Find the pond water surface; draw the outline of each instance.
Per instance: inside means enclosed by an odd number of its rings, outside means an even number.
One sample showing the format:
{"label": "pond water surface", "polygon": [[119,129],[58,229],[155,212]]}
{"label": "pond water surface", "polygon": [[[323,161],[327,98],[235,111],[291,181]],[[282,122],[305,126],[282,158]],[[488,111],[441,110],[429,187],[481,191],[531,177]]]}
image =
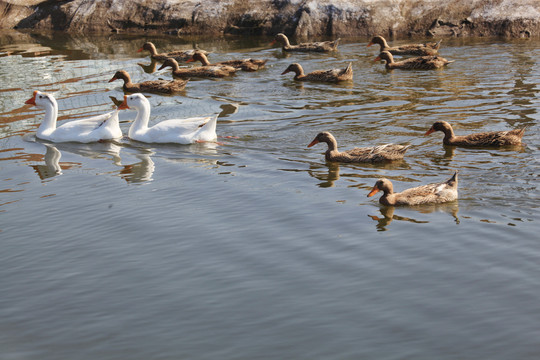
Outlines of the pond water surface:
{"label": "pond water surface", "polygon": [[[382,64],[374,61],[377,49],[365,47],[369,39],[343,39],[336,54],[284,54],[266,38],[193,39],[115,35],[107,37],[77,37],[10,32],[0,35],[0,289],[0,358],[13,359],[537,359],[540,354],[539,147],[540,40],[474,39],[444,39],[440,54],[455,63],[436,71],[386,71]],[[35,89],[56,94],[60,122],[107,112],[123,95],[120,82],[107,82],[119,68],[129,71],[135,81],[172,78],[169,71],[155,71],[146,54],[136,52],[149,39],[162,51],[197,46],[210,52],[210,62],[249,57],[269,59],[265,69],[220,80],[191,80],[183,93],[173,96],[147,95],[152,105],[152,121],[218,113],[218,143],[152,145],[124,140],[94,144],[52,144],[34,138],[44,111],[24,104]],[[391,178],[397,190],[447,179],[458,169],[460,200],[449,204],[408,208],[385,208],[367,194],[379,177]],[[325,146],[306,147],[320,130],[333,132],[341,149],[394,142],[412,144],[403,161],[379,165],[325,163]],[[443,147],[441,133],[422,136],[435,120],[449,121],[457,134],[527,127],[522,147],[507,149],[470,149]],[[338,84],[300,83],[281,73],[292,62],[300,62],[307,71],[353,65],[354,82]],[[129,110],[120,112],[121,126],[126,134],[136,112]]]}

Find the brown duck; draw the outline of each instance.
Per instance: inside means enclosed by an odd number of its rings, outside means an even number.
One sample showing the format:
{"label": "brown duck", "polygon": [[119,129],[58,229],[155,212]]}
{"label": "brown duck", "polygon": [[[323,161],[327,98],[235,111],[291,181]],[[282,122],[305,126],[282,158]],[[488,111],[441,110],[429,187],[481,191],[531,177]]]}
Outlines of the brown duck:
{"label": "brown duck", "polygon": [[253,72],[263,68],[268,60],[253,59],[233,60],[229,60],[211,64],[208,59],[204,53],[199,51],[195,51],[191,58],[185,62],[200,61],[203,66],[219,66],[223,65],[230,66],[245,71]]}
{"label": "brown duck", "polygon": [[137,52],[141,52],[145,50],[149,51],[151,55],[150,55],[152,59],[159,61],[163,61],[169,58],[173,58],[177,61],[185,61],[191,58],[194,52],[197,51],[204,52],[202,53],[207,54],[207,52],[203,50],[190,50],[174,51],[166,53],[157,53],[155,45],[151,42],[146,42]]}
{"label": "brown duck", "polygon": [[445,121],[436,121],[425,134],[425,136],[437,131],[440,131],[444,133],[443,143],[446,145],[463,146],[487,146],[485,147],[494,146],[499,147],[513,145],[520,145],[526,128],[504,131],[484,132],[461,136],[454,135],[453,129],[449,123]]}
{"label": "brown duck", "polygon": [[382,190],[383,194],[379,200],[381,204],[389,206],[431,204],[443,203],[453,201],[458,199],[458,172],[456,171],[452,177],[446,181],[441,183],[435,183],[412,188],[403,191],[399,193],[394,193],[391,181],[387,179],[381,179],[376,182],[374,187],[367,196],[370,197]]}
{"label": "brown duck", "polygon": [[354,148],[343,152],[338,151],[337,141],[331,133],[327,132],[320,132],[308,146],[311,147],[320,142],[324,142],[328,144],[328,149],[325,154],[325,159],[328,161],[350,163],[364,163],[369,162],[373,163],[403,159],[405,153],[410,146],[410,145],[387,144],[371,147]]}
{"label": "brown duck", "polygon": [[210,78],[220,78],[230,76],[236,73],[237,69],[233,67],[224,65],[217,65],[203,66],[188,68],[180,68],[176,60],[170,58],[165,60],[161,66],[158,70],[162,70],[166,67],[171,67],[173,76],[183,78],[197,77]]}
{"label": "brown duck", "polygon": [[374,61],[385,60],[387,69],[404,69],[411,70],[409,69],[428,70],[441,68],[444,66],[452,62],[440,56],[424,56],[411,58],[395,62],[391,53],[387,51],[382,51],[379,55]]}
{"label": "brown duck", "polygon": [[282,45],[282,50],[286,52],[327,52],[336,51],[340,38],[333,41],[314,42],[308,43],[303,43],[296,45],[291,45],[286,35],[279,33],[271,43],[272,45],[278,42]]}
{"label": "brown duck", "polygon": [[124,70],[119,70],[115,74],[109,81],[110,82],[117,80],[124,80],[123,90],[127,92],[134,93],[146,92],[157,93],[172,94],[184,90],[186,85],[189,80],[159,80],[147,81],[139,83],[133,83],[128,72]]}
{"label": "brown duck", "polygon": [[420,44],[408,44],[394,47],[390,47],[386,41],[382,36],[376,36],[368,43],[368,47],[374,44],[380,44],[380,52],[387,51],[394,55],[415,55],[420,56],[433,55],[437,54],[439,48],[442,41]]}
{"label": "brown duck", "polygon": [[349,63],[347,67],[342,69],[318,70],[312,72],[304,75],[304,71],[300,64],[294,63],[288,66],[288,67],[281,75],[291,72],[295,72],[294,80],[307,81],[336,82],[344,81],[348,81],[353,79],[353,74],[352,63]]}

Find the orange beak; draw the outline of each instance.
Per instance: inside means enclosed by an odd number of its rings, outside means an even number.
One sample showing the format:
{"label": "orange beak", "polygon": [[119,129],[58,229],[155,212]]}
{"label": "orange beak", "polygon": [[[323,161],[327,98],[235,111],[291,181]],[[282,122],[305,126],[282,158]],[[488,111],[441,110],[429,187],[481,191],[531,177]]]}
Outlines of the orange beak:
{"label": "orange beak", "polygon": [[142,47],[136,52],[142,52],[143,51],[143,47]]}
{"label": "orange beak", "polygon": [[270,46],[274,45],[277,41],[275,38],[274,40],[270,42]]}
{"label": "orange beak", "polygon": [[189,62],[193,62],[196,60],[193,58],[191,58],[185,61],[188,63]]}
{"label": "orange beak", "polygon": [[118,107],[119,110],[129,109],[129,106],[127,104],[127,97],[129,96],[125,95],[124,96],[124,100]]}
{"label": "orange beak", "polygon": [[108,82],[112,82],[113,81],[118,80],[115,76],[108,81]]}
{"label": "orange beak", "polygon": [[376,61],[380,61],[381,60],[380,56],[378,56],[373,60]]}
{"label": "orange beak", "polygon": [[373,187],[373,188],[367,196],[367,197],[371,197],[377,193],[378,191],[379,193],[379,189],[377,187]]}
{"label": "orange beak", "polygon": [[307,146],[310,147],[311,147],[319,143],[319,140],[315,139]]}
{"label": "orange beak", "polygon": [[26,102],[25,100],[25,104],[33,105],[37,105],[36,104],[35,100],[37,95],[37,91],[34,91],[33,93],[33,97],[29,99]]}
{"label": "orange beak", "polygon": [[371,47],[369,46],[373,45],[373,42],[370,41],[367,46],[367,47]]}
{"label": "orange beak", "polygon": [[425,136],[429,135],[434,132],[435,132],[435,128],[434,130],[433,126],[423,135]]}

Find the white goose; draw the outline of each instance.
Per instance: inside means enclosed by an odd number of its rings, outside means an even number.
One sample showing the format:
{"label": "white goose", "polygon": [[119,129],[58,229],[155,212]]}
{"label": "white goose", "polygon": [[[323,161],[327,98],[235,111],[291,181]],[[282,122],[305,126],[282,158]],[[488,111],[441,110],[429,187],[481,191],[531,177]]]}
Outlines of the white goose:
{"label": "white goose", "polygon": [[217,137],[216,133],[217,115],[210,117],[198,117],[182,119],[177,119],[165,120],[151,127],[148,126],[151,108],[150,103],[146,97],[139,93],[129,95],[125,95],[123,103],[117,109],[128,109],[133,108],[137,111],[137,115],[129,130],[128,135],[131,139],[147,143],[170,143],[189,144],[202,141],[214,141]]}
{"label": "white goose", "polygon": [[45,110],[45,115],[43,120],[36,133],[36,137],[53,142],[76,142],[87,143],[113,139],[122,137],[122,132],[119,125],[118,110],[86,119],[74,120],[57,127],[58,105],[54,97],[50,94],[35,90],[32,97],[24,103],[34,105]]}

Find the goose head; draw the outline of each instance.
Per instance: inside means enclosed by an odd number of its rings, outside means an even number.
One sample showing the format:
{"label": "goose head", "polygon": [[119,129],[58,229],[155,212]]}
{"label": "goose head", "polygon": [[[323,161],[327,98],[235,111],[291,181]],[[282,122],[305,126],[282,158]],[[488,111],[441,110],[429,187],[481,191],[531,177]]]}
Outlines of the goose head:
{"label": "goose head", "polygon": [[128,95],[124,95],[124,100],[118,107],[119,110],[129,109],[133,108],[137,110],[145,108],[149,106],[149,102],[148,100],[143,94],[139,93],[135,93],[135,94]]}
{"label": "goose head", "polygon": [[37,90],[33,92],[33,97],[24,102],[26,103],[24,104],[34,105],[40,108],[44,108],[50,105],[55,106],[57,106],[57,103],[54,97],[50,94],[42,92],[41,92]]}

